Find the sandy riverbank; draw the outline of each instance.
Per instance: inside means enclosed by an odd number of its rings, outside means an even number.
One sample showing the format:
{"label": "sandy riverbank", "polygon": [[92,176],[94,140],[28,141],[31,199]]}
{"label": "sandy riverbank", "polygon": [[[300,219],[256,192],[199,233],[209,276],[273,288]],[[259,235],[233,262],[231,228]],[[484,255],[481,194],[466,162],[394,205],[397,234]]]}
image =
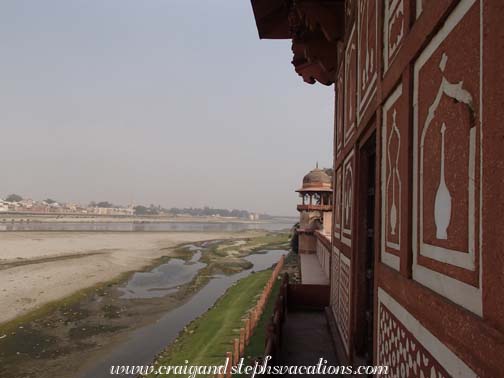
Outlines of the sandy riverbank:
{"label": "sandy riverbank", "polygon": [[66,297],[77,291],[114,278],[122,273],[140,269],[162,256],[168,254],[166,250],[179,244],[214,239],[222,239],[258,235],[262,234],[256,230],[238,233],[183,232],[155,233],[89,233],[41,232],[19,233],[0,233],[0,306],[3,310],[0,314],[0,323],[11,320],[49,302]]}

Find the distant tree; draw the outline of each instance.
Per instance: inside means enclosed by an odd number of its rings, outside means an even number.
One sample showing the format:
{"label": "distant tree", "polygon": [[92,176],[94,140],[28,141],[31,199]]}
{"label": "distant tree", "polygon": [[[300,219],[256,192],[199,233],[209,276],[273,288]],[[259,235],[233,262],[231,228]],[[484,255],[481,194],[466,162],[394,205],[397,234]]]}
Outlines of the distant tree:
{"label": "distant tree", "polygon": [[107,201],[101,201],[96,204],[96,207],[105,208],[111,208],[115,206]]}
{"label": "distant tree", "polygon": [[134,207],[134,211],[135,215],[146,215],[149,211],[149,209],[148,208],[144,206],[139,205]]}
{"label": "distant tree", "polygon": [[148,207],[139,205],[139,206],[134,207],[135,215],[157,215],[159,212],[158,208],[154,206]]}
{"label": "distant tree", "polygon": [[290,240],[291,248],[294,253],[298,253],[299,251],[299,235],[298,231],[300,227],[300,225],[301,224],[297,223],[292,227],[291,232],[291,238]]}
{"label": "distant tree", "polygon": [[23,199],[20,195],[14,194],[10,194],[5,200],[8,202],[18,202],[23,200]]}
{"label": "distant tree", "polygon": [[96,207],[97,205],[95,201],[91,201],[88,206],[91,207]]}
{"label": "distant tree", "polygon": [[206,206],[202,208],[177,208],[163,209],[163,211],[168,212],[172,214],[182,214],[194,216],[211,216],[232,217],[248,219],[250,214],[248,211],[235,209],[231,210],[225,209],[216,209]]}
{"label": "distant tree", "polygon": [[58,202],[50,198],[46,199],[45,198],[44,202],[50,205],[55,203]]}

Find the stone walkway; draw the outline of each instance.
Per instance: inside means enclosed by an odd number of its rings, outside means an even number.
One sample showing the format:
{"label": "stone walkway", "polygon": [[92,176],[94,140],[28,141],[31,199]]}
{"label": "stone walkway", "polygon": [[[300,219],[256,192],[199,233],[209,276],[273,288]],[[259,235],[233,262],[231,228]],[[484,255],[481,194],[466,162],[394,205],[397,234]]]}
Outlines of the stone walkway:
{"label": "stone walkway", "polygon": [[329,280],[322,268],[320,264],[316,254],[299,254],[300,258],[301,270],[301,276],[302,284],[306,284],[311,285],[315,284],[318,285],[329,285]]}
{"label": "stone walkway", "polygon": [[[297,311],[288,313],[286,319],[283,330],[283,337],[281,349],[280,364],[292,366],[308,366],[317,365],[322,357],[326,366],[338,366],[339,364],[331,338],[324,311]],[[314,377],[334,377],[339,375],[318,375],[291,375],[294,377],[307,376]],[[291,376],[287,374],[286,378]]]}

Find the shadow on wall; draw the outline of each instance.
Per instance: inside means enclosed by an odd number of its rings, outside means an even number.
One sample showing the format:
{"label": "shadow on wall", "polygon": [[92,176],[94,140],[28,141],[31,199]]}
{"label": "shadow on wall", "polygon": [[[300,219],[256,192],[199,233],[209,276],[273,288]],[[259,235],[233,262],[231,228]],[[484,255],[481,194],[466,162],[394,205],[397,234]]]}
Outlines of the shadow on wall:
{"label": "shadow on wall", "polygon": [[298,222],[292,227],[291,232],[291,236],[290,240],[291,248],[294,253],[298,254],[299,248],[299,237],[298,230],[300,226],[300,223]]}

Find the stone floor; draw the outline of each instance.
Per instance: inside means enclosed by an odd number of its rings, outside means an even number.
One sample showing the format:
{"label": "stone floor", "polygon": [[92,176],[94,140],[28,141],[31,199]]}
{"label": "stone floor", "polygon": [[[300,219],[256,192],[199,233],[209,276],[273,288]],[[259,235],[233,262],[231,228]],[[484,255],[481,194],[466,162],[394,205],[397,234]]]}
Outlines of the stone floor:
{"label": "stone floor", "polygon": [[329,280],[322,268],[320,264],[316,254],[300,254],[301,274],[301,278],[302,284],[306,284],[310,285],[314,284],[319,285],[329,285]]}
{"label": "stone floor", "polygon": [[[330,334],[324,311],[301,311],[297,312],[288,312],[283,330],[283,337],[281,349],[280,362],[281,365],[296,366],[307,366],[316,365],[322,357],[326,366],[338,366],[339,364]],[[315,377],[333,377],[338,376],[333,374],[317,375],[291,375],[294,377],[306,376]],[[287,374],[287,378],[291,376]]]}

